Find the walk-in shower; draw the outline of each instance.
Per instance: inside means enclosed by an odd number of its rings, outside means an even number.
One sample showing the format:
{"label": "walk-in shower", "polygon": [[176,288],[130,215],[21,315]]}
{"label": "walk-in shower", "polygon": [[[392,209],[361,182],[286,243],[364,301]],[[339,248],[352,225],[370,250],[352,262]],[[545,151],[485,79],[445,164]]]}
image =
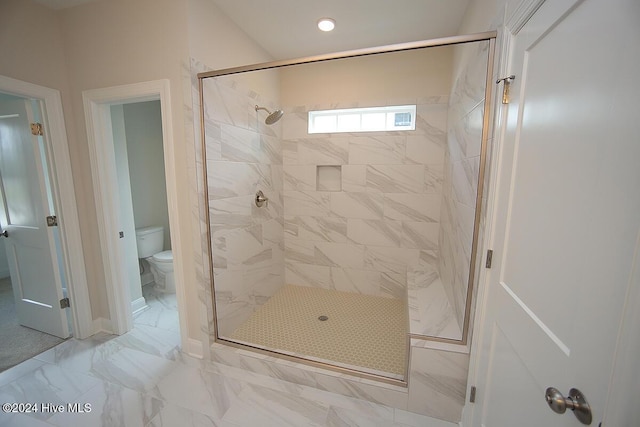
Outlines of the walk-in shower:
{"label": "walk-in shower", "polygon": [[205,210],[213,299],[215,340],[224,343],[392,382],[405,382],[412,339],[465,345],[469,334],[478,244],[487,152],[488,79],[493,51],[493,35],[480,34],[199,73]]}

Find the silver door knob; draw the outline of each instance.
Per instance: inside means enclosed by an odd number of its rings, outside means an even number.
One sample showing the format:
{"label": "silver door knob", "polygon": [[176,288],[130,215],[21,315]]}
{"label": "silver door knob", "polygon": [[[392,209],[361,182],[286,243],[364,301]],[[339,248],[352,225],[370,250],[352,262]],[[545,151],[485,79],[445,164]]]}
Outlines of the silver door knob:
{"label": "silver door knob", "polygon": [[266,203],[268,207],[268,199],[260,189],[256,194],[255,201],[255,203],[257,207],[261,207]]}
{"label": "silver door knob", "polygon": [[545,396],[548,406],[555,412],[559,414],[564,414],[567,408],[572,410],[574,414],[582,424],[590,425],[592,421],[592,414],[591,409],[583,394],[577,389],[573,388],[570,390],[569,397],[565,398],[559,390],[553,387],[549,387],[546,391]]}
{"label": "silver door knob", "polygon": [[0,234],[1,235],[5,237],[8,237],[8,233],[7,230],[5,230],[1,233]]}

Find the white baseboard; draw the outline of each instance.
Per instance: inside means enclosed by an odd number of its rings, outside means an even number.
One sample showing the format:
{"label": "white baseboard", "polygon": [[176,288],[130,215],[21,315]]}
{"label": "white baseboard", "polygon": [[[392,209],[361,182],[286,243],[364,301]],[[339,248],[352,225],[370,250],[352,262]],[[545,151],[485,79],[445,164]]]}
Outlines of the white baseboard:
{"label": "white baseboard", "polygon": [[139,312],[146,310],[149,307],[146,305],[146,301],[144,297],[141,297],[131,302],[132,314],[136,314]]}
{"label": "white baseboard", "polygon": [[185,352],[190,356],[201,359],[203,358],[203,346],[201,341],[190,338],[188,338],[187,341],[187,345],[188,347]]}
{"label": "white baseboard", "polygon": [[95,334],[101,332],[112,334],[114,333],[112,327],[111,320],[103,318],[96,318],[98,319],[93,319],[93,334]]}

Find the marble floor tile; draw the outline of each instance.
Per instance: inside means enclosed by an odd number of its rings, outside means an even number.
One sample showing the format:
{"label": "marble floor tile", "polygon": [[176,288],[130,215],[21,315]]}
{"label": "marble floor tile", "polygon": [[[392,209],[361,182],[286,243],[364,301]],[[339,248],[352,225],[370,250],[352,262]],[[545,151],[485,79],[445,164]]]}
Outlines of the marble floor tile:
{"label": "marble floor tile", "polygon": [[[180,352],[180,339],[174,295],[161,294],[148,289],[145,296],[149,309],[135,317],[133,331],[118,337],[102,333],[85,340],[72,339],[0,374],[0,402],[46,402],[66,405],[70,403],[91,404],[91,413],[0,414],[0,427],[104,426],[163,427],[183,426],[187,427],[332,426],[454,427],[455,425],[369,401],[326,391],[328,379],[322,377],[317,383],[314,375],[309,374],[307,385],[295,384],[286,380],[300,381],[300,372],[285,364],[269,368],[266,363],[263,375],[213,361],[198,360]],[[373,386],[364,385],[359,394],[370,396]],[[254,363],[261,363],[257,356]]]}

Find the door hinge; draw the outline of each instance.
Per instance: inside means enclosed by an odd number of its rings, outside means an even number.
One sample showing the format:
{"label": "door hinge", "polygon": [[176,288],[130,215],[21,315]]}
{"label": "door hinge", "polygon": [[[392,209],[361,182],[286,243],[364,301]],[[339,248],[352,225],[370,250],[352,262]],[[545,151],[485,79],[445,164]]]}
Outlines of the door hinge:
{"label": "door hinge", "polygon": [[46,218],[47,226],[51,227],[56,226],[58,226],[58,223],[57,216],[53,215],[55,216],[47,216]]}
{"label": "door hinge", "polygon": [[509,75],[509,76],[499,79],[496,82],[498,85],[501,81],[504,82],[503,89],[502,104],[509,104],[510,100],[510,93],[509,95],[511,82],[515,79],[515,75]]}
{"label": "door hinge", "polygon": [[70,306],[70,301],[68,297],[60,300],[60,308],[62,309],[71,307]]}
{"label": "door hinge", "polygon": [[42,136],[43,134],[43,129],[42,124],[38,123],[31,123],[30,126],[32,135],[37,136]]}
{"label": "door hinge", "polygon": [[489,269],[492,265],[492,259],[493,251],[491,250],[487,250],[485,267]]}
{"label": "door hinge", "polygon": [[475,386],[471,386],[470,390],[470,394],[469,401],[471,403],[475,403],[476,397],[476,388]]}

